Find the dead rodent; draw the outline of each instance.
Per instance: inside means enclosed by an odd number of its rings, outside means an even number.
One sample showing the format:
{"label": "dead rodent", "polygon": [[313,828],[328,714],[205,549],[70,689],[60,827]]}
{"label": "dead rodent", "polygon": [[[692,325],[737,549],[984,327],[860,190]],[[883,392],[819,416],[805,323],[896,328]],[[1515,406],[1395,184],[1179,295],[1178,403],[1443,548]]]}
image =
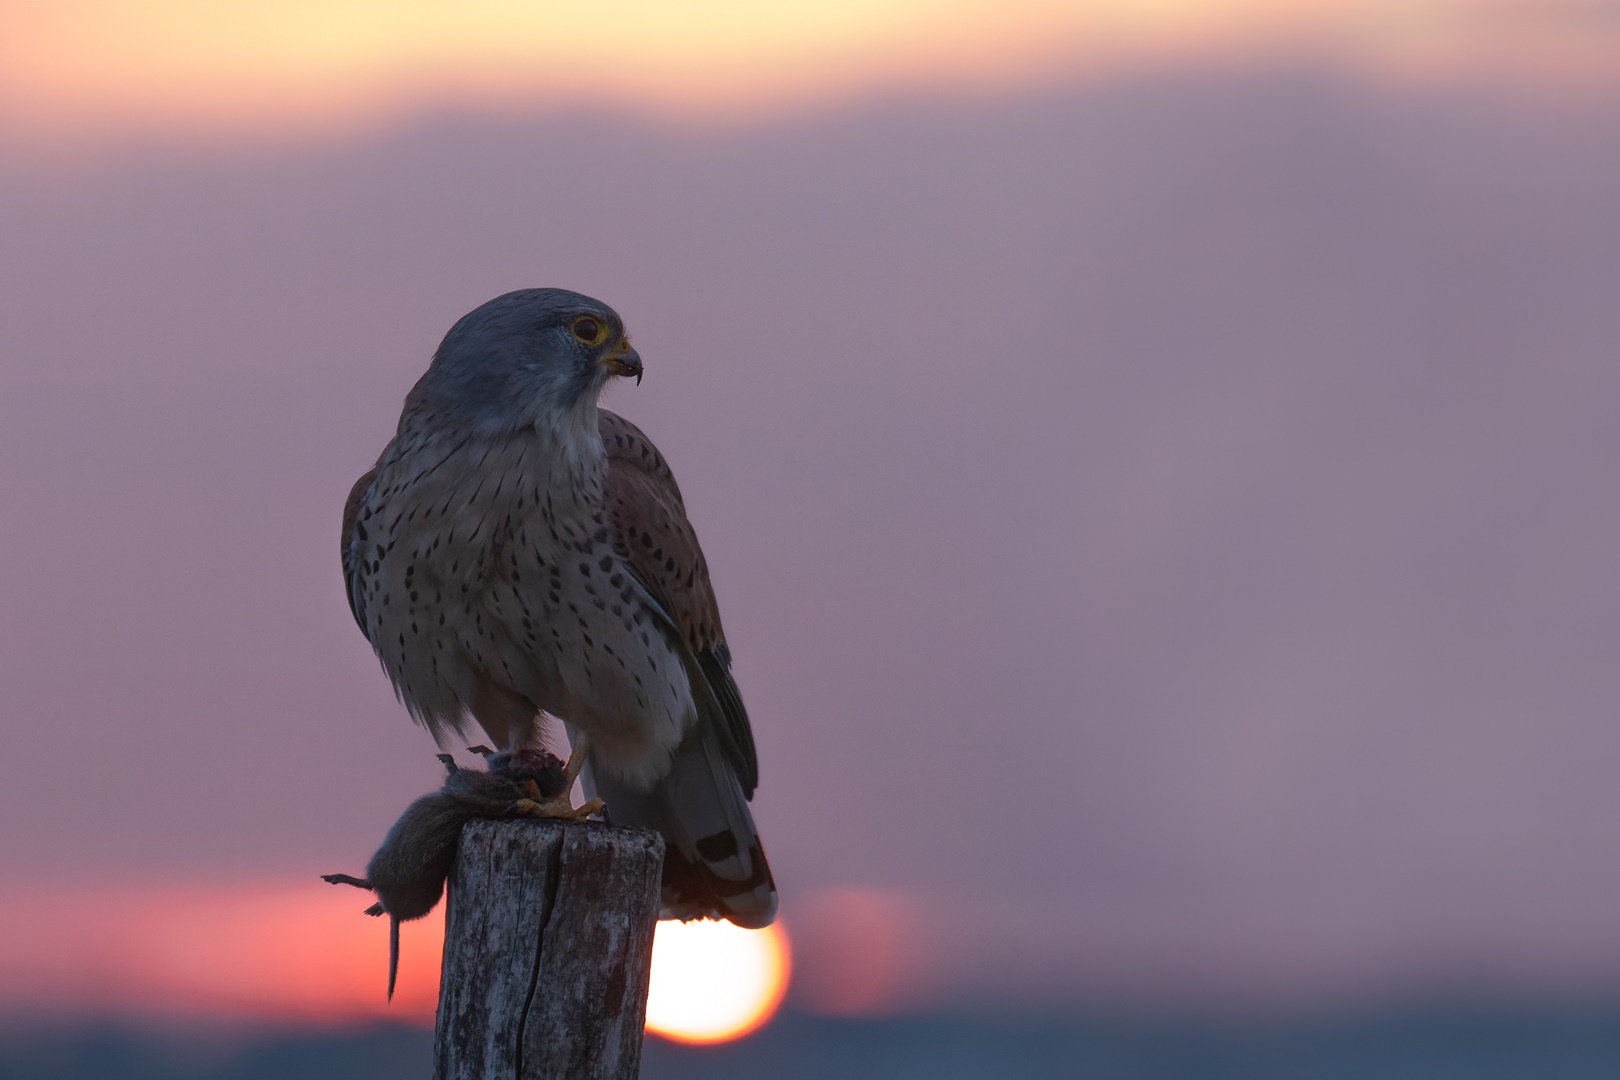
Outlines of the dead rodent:
{"label": "dead rodent", "polygon": [[379,900],[365,913],[390,917],[389,999],[394,992],[398,963],[400,923],[424,917],[437,905],[453,865],[462,828],[474,818],[499,818],[533,813],[539,803],[566,800],[572,779],[561,760],[541,749],[489,755],[488,771],[459,768],[448,755],[439,755],[449,772],[440,790],[415,799],[397,820],[370,861],[363,879],[345,874],[323,875],[323,880],[335,884],[348,884],[373,891]]}

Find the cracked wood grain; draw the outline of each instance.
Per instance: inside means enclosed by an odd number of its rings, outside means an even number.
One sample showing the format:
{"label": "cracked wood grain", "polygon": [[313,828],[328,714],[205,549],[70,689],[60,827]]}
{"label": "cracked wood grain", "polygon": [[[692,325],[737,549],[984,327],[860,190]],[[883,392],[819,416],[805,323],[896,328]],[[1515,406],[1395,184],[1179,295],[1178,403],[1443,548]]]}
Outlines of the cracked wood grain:
{"label": "cracked wood grain", "polygon": [[435,1052],[435,1080],[631,1080],[638,1075],[653,929],[657,914],[664,841],[655,833],[591,823],[477,820],[465,827],[450,882]]}

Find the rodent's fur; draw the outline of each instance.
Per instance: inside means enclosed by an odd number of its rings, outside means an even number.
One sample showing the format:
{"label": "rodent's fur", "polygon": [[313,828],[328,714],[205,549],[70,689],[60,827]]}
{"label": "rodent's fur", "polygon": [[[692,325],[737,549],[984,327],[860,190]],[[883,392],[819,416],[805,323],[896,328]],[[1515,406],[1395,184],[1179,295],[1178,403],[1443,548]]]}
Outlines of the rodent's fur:
{"label": "rodent's fur", "polygon": [[449,772],[440,790],[414,800],[394,824],[368,864],[364,879],[345,874],[322,875],[330,883],[351,885],[373,891],[379,900],[365,913],[390,917],[389,999],[393,994],[397,976],[400,923],[424,917],[437,905],[454,862],[462,828],[474,818],[500,818],[513,815],[517,803],[531,795],[531,782],[543,798],[560,794],[564,776],[563,762],[542,749],[490,755],[488,771],[459,768],[449,755],[439,755]]}

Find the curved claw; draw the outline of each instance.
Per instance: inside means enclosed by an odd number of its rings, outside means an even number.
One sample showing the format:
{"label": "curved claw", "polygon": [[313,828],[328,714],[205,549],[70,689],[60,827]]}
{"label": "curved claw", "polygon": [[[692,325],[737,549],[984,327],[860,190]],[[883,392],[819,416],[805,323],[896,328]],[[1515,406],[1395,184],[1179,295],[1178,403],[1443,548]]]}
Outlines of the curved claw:
{"label": "curved claw", "polygon": [[504,809],[503,816],[522,816],[542,819],[583,821],[591,816],[605,812],[605,802],[600,798],[594,798],[576,808],[571,805],[565,794],[552,799],[538,800],[526,798],[517,800]]}

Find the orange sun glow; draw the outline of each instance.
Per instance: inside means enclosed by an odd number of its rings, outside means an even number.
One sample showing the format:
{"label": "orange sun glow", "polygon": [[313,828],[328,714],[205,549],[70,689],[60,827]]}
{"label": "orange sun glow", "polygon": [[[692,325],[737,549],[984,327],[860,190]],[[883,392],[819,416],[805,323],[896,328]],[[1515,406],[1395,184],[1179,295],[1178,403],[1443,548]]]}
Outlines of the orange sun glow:
{"label": "orange sun glow", "polygon": [[647,1030],[681,1042],[704,1044],[736,1039],[762,1026],[775,1012],[785,992],[789,974],[789,953],[786,935],[776,925],[762,930],[744,930],[727,922],[701,921],[686,923],[664,921],[656,927],[646,1018]]}

